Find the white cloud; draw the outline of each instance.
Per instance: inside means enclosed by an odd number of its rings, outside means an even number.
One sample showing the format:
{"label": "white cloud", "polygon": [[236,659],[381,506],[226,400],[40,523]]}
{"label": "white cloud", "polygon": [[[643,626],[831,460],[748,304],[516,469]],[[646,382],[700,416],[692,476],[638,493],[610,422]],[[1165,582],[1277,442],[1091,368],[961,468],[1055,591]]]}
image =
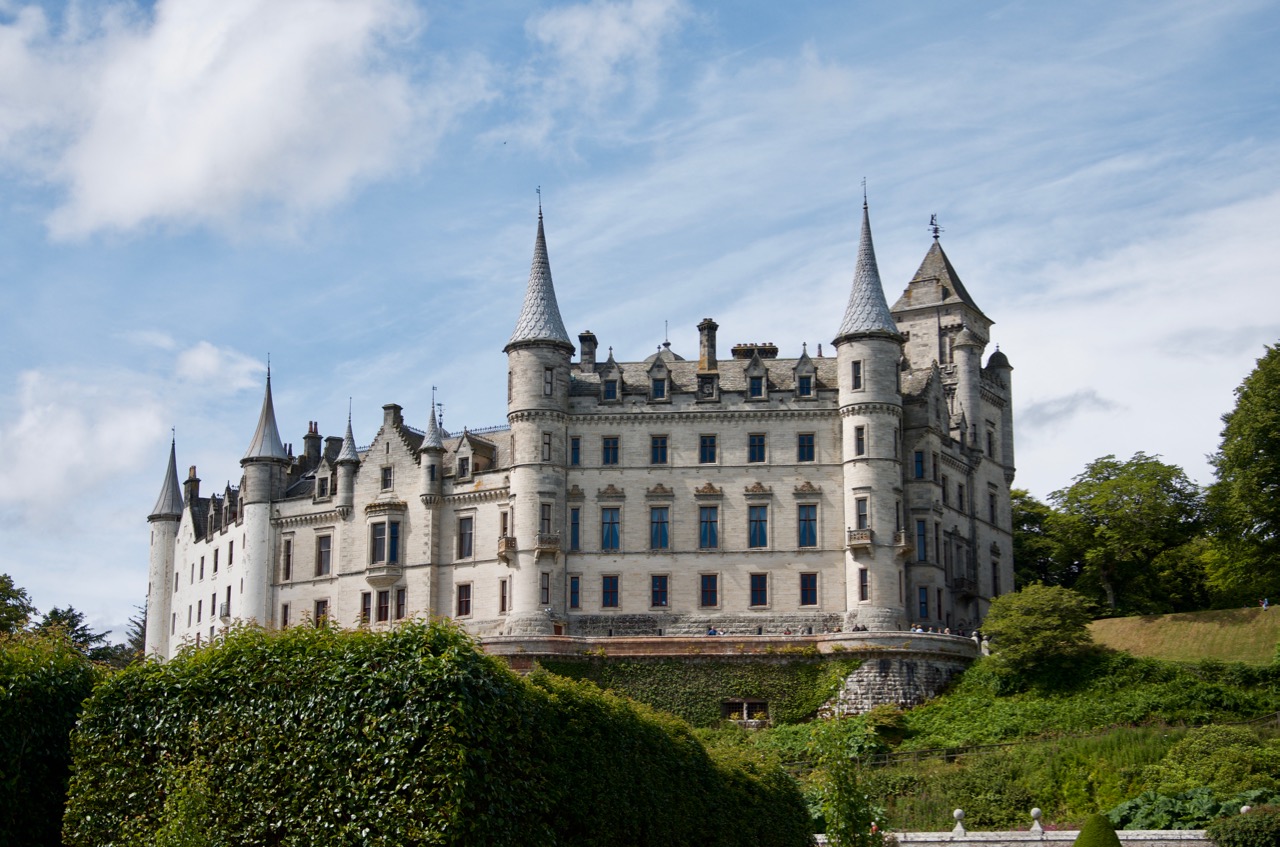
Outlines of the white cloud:
{"label": "white cloud", "polygon": [[425,24],[409,0],[162,0],[149,15],[133,4],[111,5],[87,26],[76,26],[74,14],[59,29],[34,7],[23,7],[9,25],[0,25],[0,104],[0,154],[66,189],[66,201],[47,221],[55,237],[78,237],[101,230],[126,231],[157,223],[230,225],[252,212],[276,225],[339,201],[356,185],[406,166],[431,149],[461,111],[488,96],[484,65],[471,60],[457,73],[446,67],[437,77],[447,80],[418,88],[400,54]]}
{"label": "white cloud", "polygon": [[182,381],[194,383],[207,390],[229,393],[257,385],[265,367],[257,360],[231,349],[218,347],[207,341],[201,341],[179,354],[175,367],[175,375]]}

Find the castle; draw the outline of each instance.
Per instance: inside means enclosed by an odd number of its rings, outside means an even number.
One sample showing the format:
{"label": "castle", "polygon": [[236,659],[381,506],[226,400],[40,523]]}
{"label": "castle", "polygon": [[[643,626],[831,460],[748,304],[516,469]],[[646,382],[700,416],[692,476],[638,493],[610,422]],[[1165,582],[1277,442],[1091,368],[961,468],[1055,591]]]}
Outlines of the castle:
{"label": "castle", "polygon": [[370,446],[358,450],[349,420],[344,437],[323,437],[311,422],[298,455],[279,438],[268,375],[258,424],[243,460],[241,485],[203,496],[194,466],[180,484],[174,444],[158,501],[152,511],[146,653],[171,657],[183,643],[212,640],[224,625],[243,619],[279,628],[321,618],[377,628],[414,615],[449,616],[480,637],[569,636],[809,634],[841,630],[970,629],[980,625],[991,598],[1013,587],[1010,494],[1014,468],[1010,363],[998,349],[982,364],[992,322],[973,301],[935,236],[919,269],[891,309],[882,291],[865,202],[856,265],[846,310],[834,338],[835,355],[782,358],[772,344],[737,344],[722,358],[714,320],[700,321],[698,358],[683,359],[666,344],[643,361],[600,360],[596,335],[580,333],[577,352],[562,322],[553,287],[541,211],[526,296],[506,346],[508,426],[496,430],[444,432],[432,408],[422,430],[408,426],[400,406],[389,403]]}

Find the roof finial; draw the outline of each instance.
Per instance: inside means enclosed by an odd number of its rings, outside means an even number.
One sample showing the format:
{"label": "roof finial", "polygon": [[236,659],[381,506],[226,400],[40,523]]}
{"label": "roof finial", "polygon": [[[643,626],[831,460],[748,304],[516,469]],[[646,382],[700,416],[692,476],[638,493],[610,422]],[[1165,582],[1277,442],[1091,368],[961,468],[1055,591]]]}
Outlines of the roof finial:
{"label": "roof finial", "polygon": [[930,224],[928,228],[932,233],[934,240],[938,240],[941,232],[946,230],[938,225],[936,214],[931,214]]}
{"label": "roof finial", "polygon": [[669,321],[664,319],[664,343],[669,347]]}
{"label": "roof finial", "polygon": [[350,424],[352,419],[352,409],[353,405],[351,396],[349,396],[348,424]]}
{"label": "roof finial", "polygon": [[540,185],[536,187],[536,193],[538,197],[538,207],[539,219],[543,218],[542,217],[541,194]]}
{"label": "roof finial", "polygon": [[867,181],[864,175],[861,182],[863,191],[864,199],[864,209],[867,208]]}

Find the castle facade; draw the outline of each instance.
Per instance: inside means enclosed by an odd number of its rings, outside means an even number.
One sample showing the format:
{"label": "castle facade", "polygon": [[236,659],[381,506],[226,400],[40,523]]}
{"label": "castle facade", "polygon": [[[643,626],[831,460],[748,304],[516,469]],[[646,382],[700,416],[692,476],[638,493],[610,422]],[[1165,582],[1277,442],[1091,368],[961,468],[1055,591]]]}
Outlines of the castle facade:
{"label": "castle facade", "polygon": [[569,636],[809,634],[840,630],[971,629],[980,625],[991,598],[1013,588],[1010,488],[1015,472],[1010,363],[997,348],[983,363],[992,324],[970,296],[936,238],[897,303],[890,308],[882,291],[866,205],[848,305],[834,337],[834,353],[782,358],[773,344],[735,344],[724,357],[713,319],[700,321],[697,358],[682,358],[667,343],[643,361],[600,360],[597,337],[588,330],[572,343],[556,303],[541,213],[526,297],[506,346],[508,425],[497,430],[444,432],[432,407],[422,429],[409,426],[399,405],[384,405],[382,425],[367,448],[357,448],[349,420],[344,437],[323,437],[311,422],[297,456],[279,437],[268,377],[258,424],[243,460],[240,486],[202,495],[195,467],[179,482],[175,446],[152,514],[146,643],[148,654],[169,658],[184,643],[202,643],[236,620],[283,627],[323,618],[377,628],[416,615],[450,616],[478,636]]}

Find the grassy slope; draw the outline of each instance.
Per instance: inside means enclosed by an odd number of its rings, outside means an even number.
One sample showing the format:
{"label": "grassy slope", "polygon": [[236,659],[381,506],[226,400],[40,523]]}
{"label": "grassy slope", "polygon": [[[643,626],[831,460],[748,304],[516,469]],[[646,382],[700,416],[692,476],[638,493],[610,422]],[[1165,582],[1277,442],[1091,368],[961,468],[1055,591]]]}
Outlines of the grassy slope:
{"label": "grassy slope", "polygon": [[1265,612],[1255,607],[1178,614],[1107,619],[1096,621],[1091,625],[1092,636],[1101,644],[1137,655],[1176,661],[1194,661],[1212,659],[1260,664],[1270,664],[1280,635],[1280,607]]}

